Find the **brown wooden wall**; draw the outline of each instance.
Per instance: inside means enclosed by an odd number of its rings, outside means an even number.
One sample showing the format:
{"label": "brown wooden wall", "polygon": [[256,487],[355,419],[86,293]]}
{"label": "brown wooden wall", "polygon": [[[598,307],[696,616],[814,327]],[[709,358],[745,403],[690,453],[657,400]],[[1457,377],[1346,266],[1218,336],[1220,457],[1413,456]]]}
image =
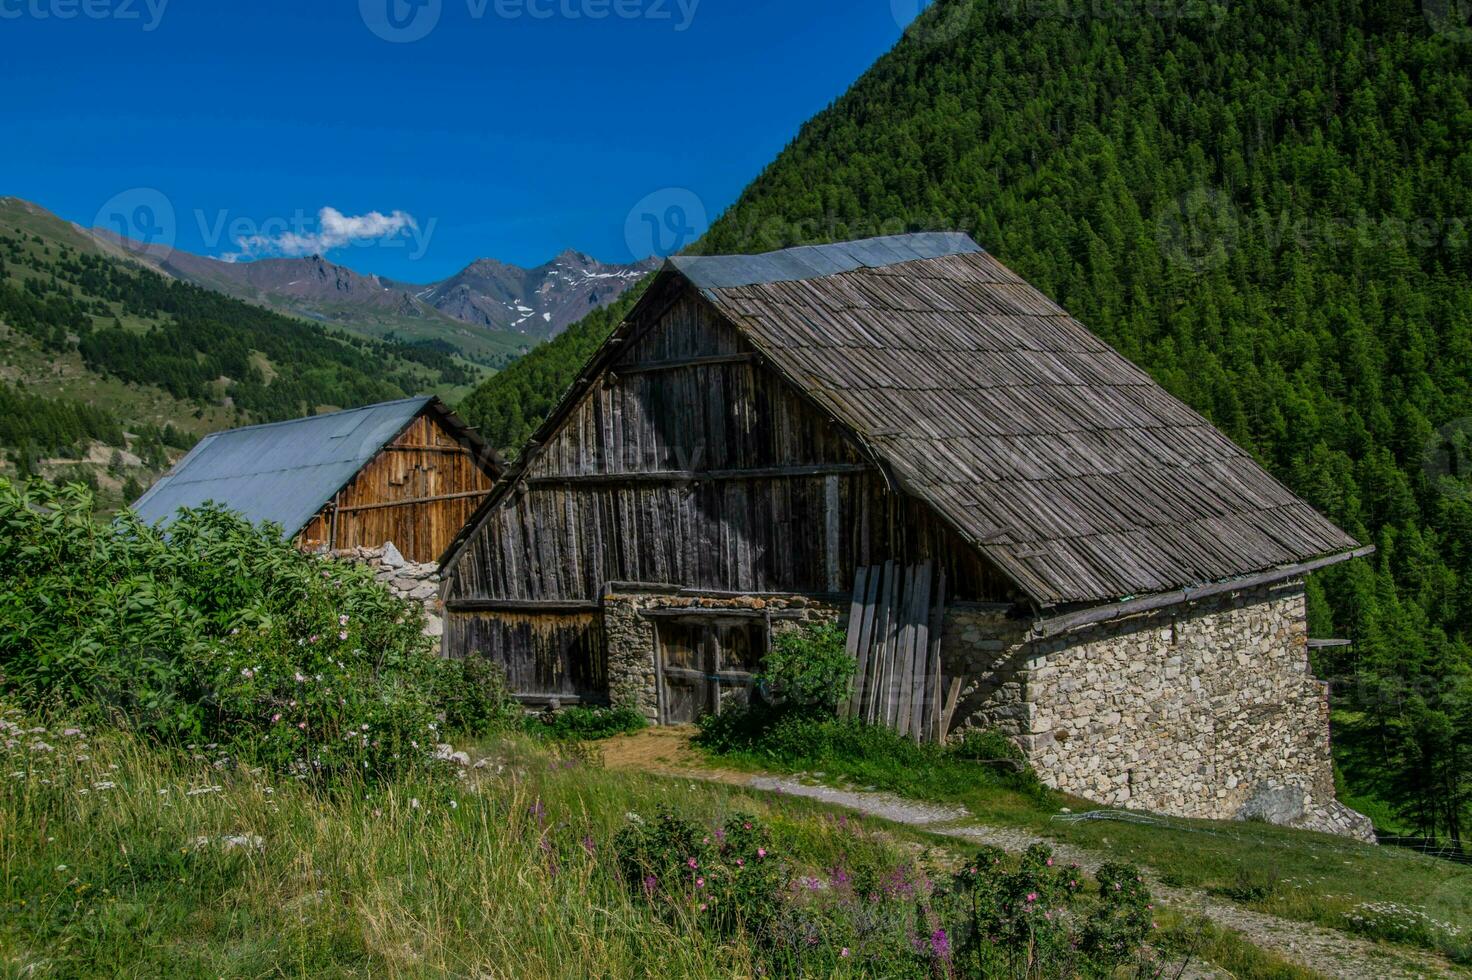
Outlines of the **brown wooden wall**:
{"label": "brown wooden wall", "polygon": [[436,562],[488,494],[495,481],[469,447],[444,426],[432,411],[425,411],[367,465],[301,533],[298,539],[303,548],[340,550],[362,546],[378,547],[391,540],[409,561]]}
{"label": "brown wooden wall", "polygon": [[[670,584],[699,589],[820,594],[849,592],[856,566],[933,557],[944,563],[958,599],[1004,599],[1008,585],[924,506],[888,489],[882,476],[836,424],[758,358],[747,344],[695,294],[688,294],[639,335],[542,449],[518,490],[477,529],[455,567],[447,570],[448,650],[457,657],[475,648],[504,660],[513,676],[527,673],[523,660],[549,661],[545,643],[534,653],[506,629],[494,638],[486,624],[500,616],[519,622],[528,609],[491,611],[486,603],[579,602],[593,606],[607,582]],[[561,651],[598,645],[563,613],[548,612]]]}

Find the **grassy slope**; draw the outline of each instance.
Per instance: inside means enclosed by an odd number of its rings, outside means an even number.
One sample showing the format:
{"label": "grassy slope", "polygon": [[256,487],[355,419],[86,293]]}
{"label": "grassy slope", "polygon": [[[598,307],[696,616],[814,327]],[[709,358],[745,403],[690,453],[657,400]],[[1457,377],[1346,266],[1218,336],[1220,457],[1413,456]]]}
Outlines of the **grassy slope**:
{"label": "grassy slope", "polygon": [[[201,404],[180,400],[157,386],[132,383],[89,369],[75,350],[60,354],[42,349],[38,342],[0,323],[0,382],[23,386],[29,394],[71,399],[110,411],[127,429],[145,423],[161,427],[168,423],[194,436],[259,421],[220,398]],[[66,249],[82,254],[105,256],[124,263],[134,263],[133,255],[84,233],[41,208],[15,198],[0,198],[0,234],[25,236],[24,255],[51,263]],[[42,473],[49,477],[88,473],[98,481],[105,510],[120,505],[121,477],[133,476],[145,487],[161,473],[133,467],[115,479],[102,467],[83,464],[43,464]],[[453,402],[467,395],[473,386],[445,383],[438,371],[421,364],[393,361],[392,369],[414,379],[415,392],[436,393]],[[163,322],[156,318],[125,313],[117,303],[110,304],[114,316],[126,331],[141,334]],[[16,285],[45,274],[19,262],[10,263],[5,273]],[[285,369],[258,352],[252,360],[266,378],[274,378]],[[325,403],[315,406],[319,412],[349,407]],[[0,452],[0,474],[14,471]],[[94,324],[106,327],[114,318],[94,316]],[[458,362],[479,372],[490,372],[461,358]],[[304,331],[318,328],[302,320]]]}
{"label": "grassy slope", "polygon": [[[753,961],[743,943],[714,943],[689,922],[662,923],[598,869],[602,849],[632,811],[649,815],[663,803],[712,826],[737,810],[760,816],[798,870],[821,876],[846,861],[869,859],[894,866],[917,862],[938,872],[953,866],[959,855],[941,853],[927,836],[847,814],[841,818],[819,805],[722,786],[551,764],[542,750],[517,740],[494,745],[497,763],[460,780],[429,778],[321,798],[294,782],[212,767],[203,752],[194,758],[150,749],[125,736],[68,737],[45,733],[58,752],[1,749],[6,771],[0,794],[0,973],[40,976],[482,975],[528,977],[706,977],[752,975]],[[1206,947],[1213,958],[1242,977],[1297,978],[1307,975],[1227,934],[1213,932]]]}
{"label": "grassy slope", "polygon": [[994,767],[974,765],[949,756],[923,764],[907,753],[887,754],[880,746],[861,753],[812,756],[751,753],[708,755],[712,764],[755,771],[777,770],[805,774],[820,781],[883,790],[918,800],[963,804],[977,820],[990,825],[1023,828],[1051,838],[1152,867],[1165,883],[1220,893],[1251,891],[1251,897],[1237,896],[1245,906],[1285,918],[1306,921],[1336,929],[1349,930],[1346,914],[1367,903],[1390,903],[1413,907],[1440,922],[1469,928],[1459,942],[1433,941],[1411,943],[1472,961],[1472,867],[1433,859],[1399,848],[1366,846],[1332,836],[1261,824],[1161,818],[1143,824],[1121,820],[1063,820],[1062,806],[1075,813],[1100,810],[1096,805],[1080,799],[1039,797],[1013,789]]}
{"label": "grassy slope", "polygon": [[[75,352],[59,358],[40,350],[34,343],[0,327],[0,379],[38,380],[37,393],[63,394],[116,410],[126,420],[169,422],[200,435],[228,424],[240,424],[239,414],[206,405],[200,417],[195,417],[197,406],[181,407],[168,393],[148,386],[129,385],[99,376],[85,367]],[[33,256],[63,246],[84,254],[108,256],[120,262],[137,264],[136,256],[83,232],[34,204],[10,196],[0,198],[0,233],[20,232],[43,239],[41,243],[27,242],[26,251]],[[404,365],[420,379],[424,390],[455,401],[469,392],[469,387],[443,384],[437,373],[420,365]],[[117,317],[126,329],[142,334],[157,322],[153,319],[126,315],[116,308]],[[355,332],[375,340],[402,325],[385,321],[382,328]],[[38,275],[33,269],[16,266],[8,274],[17,280]],[[491,356],[513,352],[509,343],[494,343],[486,352]],[[399,332],[405,339],[434,339],[405,330]],[[314,321],[301,319],[303,330],[322,326]],[[459,363],[476,370],[486,369],[460,357]],[[347,407],[322,404],[319,411]]]}

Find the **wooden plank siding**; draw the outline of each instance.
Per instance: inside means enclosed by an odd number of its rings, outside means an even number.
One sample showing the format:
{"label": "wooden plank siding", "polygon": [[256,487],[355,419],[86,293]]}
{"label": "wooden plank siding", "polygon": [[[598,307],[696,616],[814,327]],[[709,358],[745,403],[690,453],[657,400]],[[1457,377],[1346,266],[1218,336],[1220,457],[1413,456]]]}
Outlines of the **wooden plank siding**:
{"label": "wooden plank siding", "polygon": [[478,458],[470,446],[441,423],[437,415],[429,411],[418,416],[346,485],[297,537],[302,548],[340,550],[358,547],[379,547],[391,541],[410,562],[435,562],[489,493],[495,481],[487,460]]}
{"label": "wooden plank siding", "polygon": [[[520,611],[456,611],[457,603],[496,601],[539,602],[597,600],[609,582],[666,583],[712,591],[824,594],[850,586],[856,568],[892,560],[906,564],[933,558],[963,597],[998,601],[1011,593],[1005,580],[924,506],[890,487],[884,475],[838,425],[781,377],[693,292],[685,294],[630,337],[626,347],[530,460],[522,480],[501,505],[487,513],[446,575],[445,597],[450,621],[447,649],[457,656],[478,649],[503,660],[512,676],[544,680],[553,651],[601,651],[598,625],[589,617],[547,614],[541,633],[521,628],[529,618]],[[576,642],[565,634],[581,628],[592,632]],[[601,671],[590,667],[578,677],[592,681]],[[508,625],[497,633],[488,625],[499,618]],[[516,688],[524,693],[546,693],[540,688]]]}

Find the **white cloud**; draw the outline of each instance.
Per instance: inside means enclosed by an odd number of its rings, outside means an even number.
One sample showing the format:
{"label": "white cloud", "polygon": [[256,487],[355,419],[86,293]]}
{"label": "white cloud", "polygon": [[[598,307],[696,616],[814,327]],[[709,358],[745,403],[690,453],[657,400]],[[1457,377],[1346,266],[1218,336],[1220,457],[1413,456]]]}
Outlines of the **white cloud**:
{"label": "white cloud", "polygon": [[319,210],[316,231],[303,227],[285,228],[279,231],[262,229],[257,233],[241,235],[235,239],[239,251],[222,255],[222,259],[229,262],[266,256],[300,256],[316,254],[324,255],[332,250],[351,245],[394,238],[406,232],[417,236],[419,225],[412,215],[398,209],[386,215],[377,211],[355,216],[346,215],[331,206]]}

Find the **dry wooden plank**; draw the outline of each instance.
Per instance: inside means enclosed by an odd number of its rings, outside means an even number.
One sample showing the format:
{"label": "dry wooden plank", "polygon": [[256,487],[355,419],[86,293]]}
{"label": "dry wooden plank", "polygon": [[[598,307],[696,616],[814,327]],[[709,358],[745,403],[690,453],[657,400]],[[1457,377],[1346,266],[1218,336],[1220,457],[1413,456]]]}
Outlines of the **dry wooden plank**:
{"label": "dry wooden plank", "polygon": [[895,563],[888,559],[883,566],[874,630],[870,645],[871,673],[874,679],[866,696],[866,721],[872,724],[884,724],[885,695],[888,678],[885,652],[894,603]]}
{"label": "dry wooden plank", "polygon": [[941,702],[942,650],[947,581],[945,568],[941,567],[938,573],[930,622],[929,676],[927,686],[927,705],[926,732],[929,739],[938,743],[942,741],[940,726],[942,710]]}
{"label": "dry wooden plank", "polygon": [[948,737],[954,716],[964,684],[964,677],[957,676],[950,679],[945,706],[941,716],[940,739],[943,743]]}
{"label": "dry wooden plank", "polygon": [[872,653],[872,642],[874,630],[874,622],[879,590],[881,585],[882,565],[868,566],[868,579],[862,613],[862,624],[857,646],[857,653],[861,667],[864,672],[863,682],[856,694],[854,713],[859,717],[863,717],[863,705],[868,698],[874,683]]}
{"label": "dry wooden plank", "polygon": [[852,717],[856,700],[861,690],[865,671],[859,656],[859,640],[862,630],[862,623],[865,607],[864,602],[867,590],[868,569],[861,567],[856,570],[851,604],[847,624],[846,651],[855,664],[849,687],[849,691],[840,708],[840,714],[844,717]]}
{"label": "dry wooden plank", "polygon": [[911,695],[907,706],[910,716],[908,732],[917,743],[924,739],[923,723],[925,716],[927,678],[929,674],[930,632],[930,621],[932,614],[930,600],[933,575],[933,561],[927,560],[920,565],[914,613]]}
{"label": "dry wooden plank", "polygon": [[919,587],[920,565],[911,565],[905,569],[905,593],[898,636],[895,643],[895,683],[891,685],[894,695],[889,713],[889,725],[900,734],[910,734],[910,689],[914,667],[914,640],[916,636],[916,619],[914,608]]}

